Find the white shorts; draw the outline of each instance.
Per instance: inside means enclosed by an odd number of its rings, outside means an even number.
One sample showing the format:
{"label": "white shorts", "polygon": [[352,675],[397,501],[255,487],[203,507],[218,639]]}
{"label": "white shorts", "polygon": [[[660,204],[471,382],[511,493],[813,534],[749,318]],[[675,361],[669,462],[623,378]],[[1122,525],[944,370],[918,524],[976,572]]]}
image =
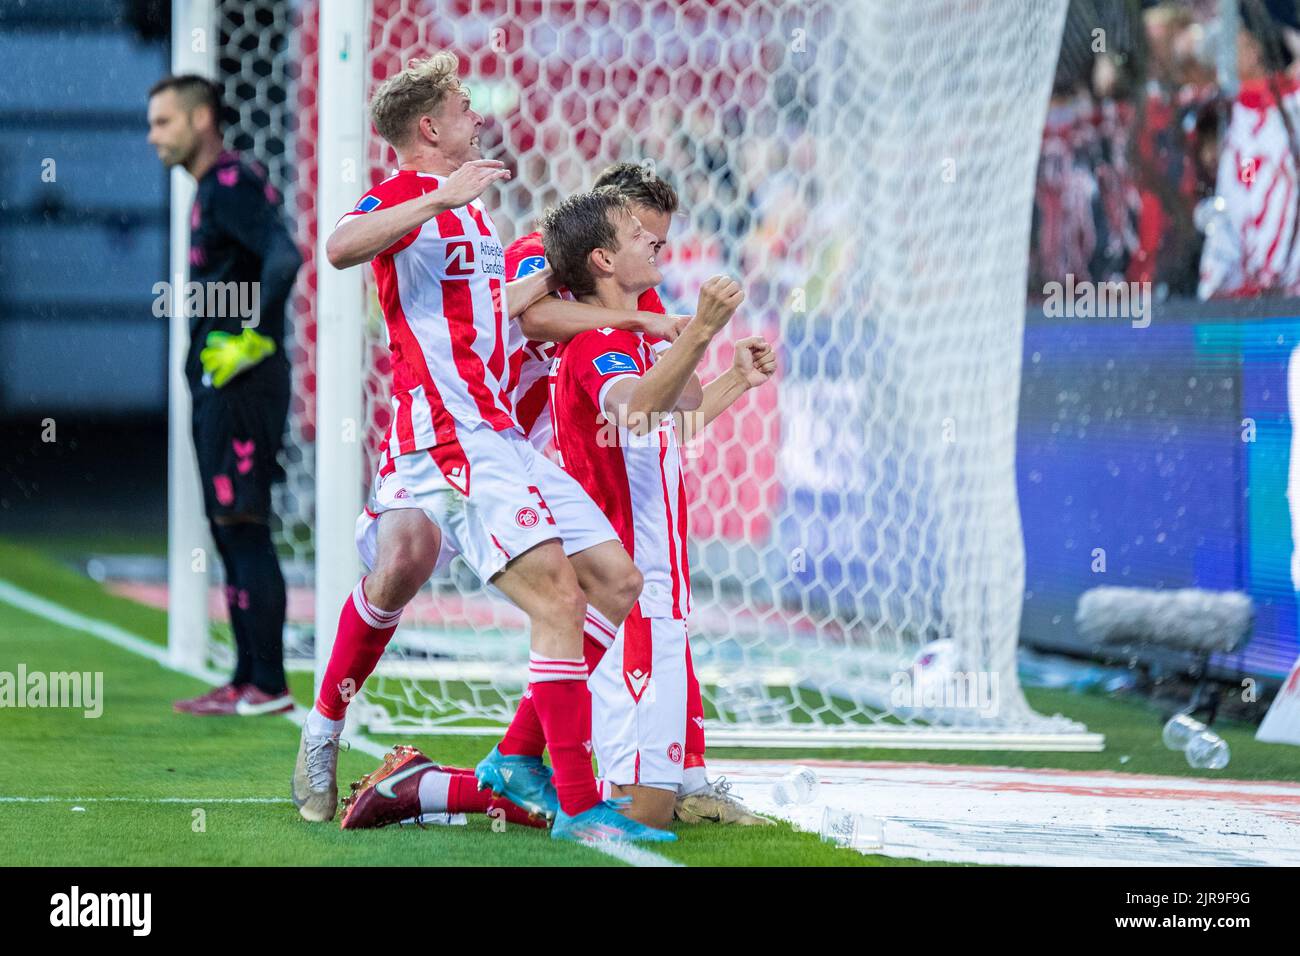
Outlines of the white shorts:
{"label": "white shorts", "polygon": [[646,618],[634,607],[617,638],[588,679],[592,700],[592,743],[602,780],[618,786],[639,785],[676,791],[682,783],[687,706],[686,621],[672,618]]}
{"label": "white shorts", "polygon": [[419,507],[440,527],[443,543],[437,566],[442,569],[458,552],[486,584],[512,559],[546,540],[560,539],[568,556],[618,537],[605,516],[575,480],[534,448],[522,434],[482,426],[459,433],[454,456],[444,448],[419,450],[394,458],[396,486],[407,495],[399,499],[397,489],[384,496],[385,501],[402,502],[398,507]]}
{"label": "white shorts", "polygon": [[[373,570],[376,559],[379,516],[388,511],[407,509],[420,510],[420,505],[403,486],[386,455],[381,460],[380,468],[372,481],[369,499],[355,525],[355,540],[359,554],[367,570]],[[450,565],[457,552],[443,537],[441,547],[432,577],[437,577]]]}

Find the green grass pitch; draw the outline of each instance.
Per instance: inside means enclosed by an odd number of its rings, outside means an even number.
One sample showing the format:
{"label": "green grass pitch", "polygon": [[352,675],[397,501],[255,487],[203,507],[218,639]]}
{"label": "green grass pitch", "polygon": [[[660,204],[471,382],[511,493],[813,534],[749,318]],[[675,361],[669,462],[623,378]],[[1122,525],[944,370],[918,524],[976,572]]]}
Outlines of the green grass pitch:
{"label": "green grass pitch", "polygon": [[[486,817],[474,818],[464,827],[397,828],[344,834],[336,825],[310,825],[300,820],[286,796],[299,732],[285,718],[198,718],[171,713],[171,700],[203,691],[204,684],[111,644],[0,602],[0,670],[103,672],[104,714],[95,720],[66,709],[0,709],[0,854],[8,865],[551,865],[584,866],[620,865],[618,861],[588,848],[556,843],[543,831],[514,827],[495,833]],[[1108,748],[1098,755],[919,751],[763,751],[761,757],[911,760],[1190,775],[1184,759],[1160,746],[1158,715],[1144,706],[1100,697],[1031,690],[1031,702],[1043,712],[1063,712],[1108,735]],[[784,825],[764,830],[678,826],[679,843],[653,848],[667,859],[692,866],[755,865],[906,865],[910,862],[840,850]],[[163,613],[107,594],[101,587],[34,551],[0,542],[0,579],[67,608],[161,644],[166,631]],[[1300,759],[1293,748],[1257,744],[1251,727],[1229,725],[1221,729],[1233,749],[1233,762],[1225,777],[1300,780]],[[494,738],[421,737],[412,741],[440,762],[471,766],[493,745]],[[341,755],[340,780],[348,781],[374,768],[376,759],[354,750]],[[310,701],[309,674],[295,675],[295,693],[304,705]],[[717,749],[715,757],[754,757],[754,751]]]}

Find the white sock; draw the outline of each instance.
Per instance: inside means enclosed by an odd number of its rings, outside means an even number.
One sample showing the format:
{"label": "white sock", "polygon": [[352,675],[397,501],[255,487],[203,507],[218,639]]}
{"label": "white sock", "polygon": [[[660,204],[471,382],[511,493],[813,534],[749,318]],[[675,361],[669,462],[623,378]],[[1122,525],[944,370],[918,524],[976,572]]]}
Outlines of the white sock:
{"label": "white sock", "polygon": [[346,721],[343,719],[333,720],[320,713],[316,707],[312,707],[306,721],[306,728],[309,735],[314,736],[322,736],[326,735],[337,736],[342,732]]}
{"label": "white sock", "polygon": [[688,795],[708,788],[708,783],[705,766],[688,767],[684,771],[683,782],[680,789],[681,795]]}
{"label": "white sock", "polygon": [[418,788],[418,794],[422,813],[448,813],[448,806],[450,779],[451,775],[434,770],[430,770],[421,776]]}

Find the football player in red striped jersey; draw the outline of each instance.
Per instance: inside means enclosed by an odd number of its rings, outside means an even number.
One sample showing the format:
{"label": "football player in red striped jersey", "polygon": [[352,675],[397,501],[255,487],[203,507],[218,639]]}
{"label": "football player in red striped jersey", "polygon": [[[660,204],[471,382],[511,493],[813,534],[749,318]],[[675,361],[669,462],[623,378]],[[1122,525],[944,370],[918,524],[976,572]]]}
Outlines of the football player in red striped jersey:
{"label": "football player in red striped jersey", "polygon": [[[477,137],[483,122],[459,81],[457,58],[446,52],[412,63],[379,85],[369,107],[376,130],[397,152],[398,168],[342,219],[326,245],[331,264],[340,268],[371,260],[392,351],[394,424],[387,450],[403,489],[419,507],[380,515],[375,568],[346,602],[320,698],[304,726],[292,793],[307,819],[330,820],[335,813],[337,744],[347,701],[373,669],[406,604],[449,548],[530,617],[530,684],[505,738],[477,767],[478,783],[532,813],[555,817],[554,839],[671,841],[673,834],[640,824],[600,798],[589,760],[591,707],[582,634],[595,626],[615,632],[640,593],[641,577],[604,516],[575,481],[528,443],[518,423],[508,388],[509,296],[505,280],[504,250],[480,194],[492,183],[509,175],[499,162],[482,160]],[[579,558],[596,571],[585,590],[572,563]],[[434,536],[422,519],[438,525],[439,548],[431,547]],[[551,769],[540,759],[549,750]]]}
{"label": "football player in red striped jersey", "polygon": [[[551,411],[556,443],[565,470],[578,479],[612,523],[645,579],[644,590],[609,651],[592,670],[593,744],[603,777],[616,796],[632,796],[631,815],[655,827],[672,819],[684,781],[689,686],[686,618],[691,606],[687,546],[687,501],[679,447],[751,389],[770,381],[777,363],[771,346],[757,336],[736,342],[732,368],[703,388],[698,410],[683,411],[679,401],[713,339],[722,331],[745,297],[736,281],[718,275],[702,287],[696,313],[669,347],[637,330],[603,328],[579,333],[561,346],[551,372]],[[643,227],[627,197],[611,186],[568,198],[546,216],[542,231],[546,254],[556,277],[581,303],[610,310],[633,310],[641,296],[662,279],[656,259],[661,238]],[[723,787],[709,799],[732,810],[730,822],[763,822],[729,797]],[[703,743],[701,729],[697,753],[702,771]]]}

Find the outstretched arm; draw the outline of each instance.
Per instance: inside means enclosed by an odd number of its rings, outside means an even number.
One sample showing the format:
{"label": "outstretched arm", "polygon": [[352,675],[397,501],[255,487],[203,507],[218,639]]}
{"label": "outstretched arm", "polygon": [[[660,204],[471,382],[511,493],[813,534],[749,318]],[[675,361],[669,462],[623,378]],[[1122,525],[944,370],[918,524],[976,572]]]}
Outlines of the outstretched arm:
{"label": "outstretched arm", "polygon": [[494,181],[508,179],[512,174],[497,160],[475,160],[464,164],[449,176],[440,188],[389,208],[345,217],[333,230],[326,243],[326,256],[333,267],[343,269],[369,261],[409,233],[444,211],[464,205],[476,198]]}
{"label": "outstretched arm", "polygon": [[581,332],[602,328],[611,328],[650,334],[669,341],[676,340],[678,323],[682,317],[644,311],[607,309],[596,305],[553,297],[547,297],[539,300],[526,309],[520,319],[521,330],[529,338],[537,341],[565,343]]}
{"label": "outstretched arm", "polygon": [[[607,328],[646,333],[671,343],[677,340],[680,331],[691,318],[649,311],[617,310],[553,296],[545,296],[526,308],[519,321],[524,335],[536,341],[564,343],[584,331]],[[703,396],[699,378],[693,374],[681,393],[676,408],[689,410],[698,408]],[[515,292],[510,291],[511,313],[516,314],[514,303]]]}

